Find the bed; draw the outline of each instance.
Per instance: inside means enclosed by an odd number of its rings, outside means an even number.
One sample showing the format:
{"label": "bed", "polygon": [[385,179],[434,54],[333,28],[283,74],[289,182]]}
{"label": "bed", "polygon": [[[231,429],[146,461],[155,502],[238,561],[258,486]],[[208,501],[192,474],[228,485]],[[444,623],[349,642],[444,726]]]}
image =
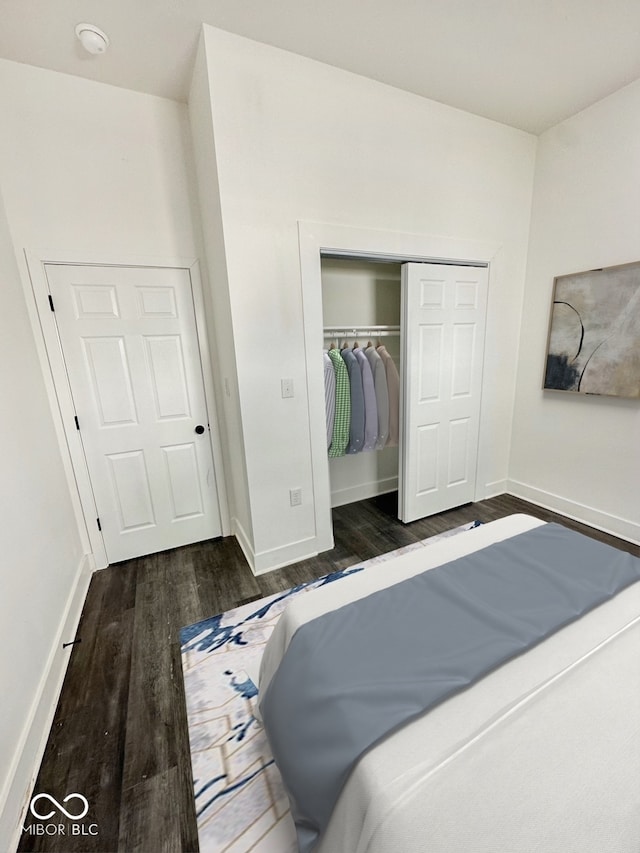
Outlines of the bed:
{"label": "bed", "polygon": [[[475,562],[495,548],[528,542],[527,536],[545,536],[544,524],[529,516],[513,515],[395,558],[300,597],[287,607],[266,647],[260,670],[259,702],[267,734],[292,803],[301,850],[321,853],[549,853],[637,853],[640,849],[640,582],[640,560],[624,554],[626,580],[609,597],[488,671],[436,702],[428,713],[414,715],[363,751],[339,785],[325,822],[309,835],[306,815],[297,802],[296,777],[284,772],[279,757],[289,736],[270,721],[272,697],[291,652],[293,641],[331,615],[335,619],[357,602],[367,602],[404,581],[430,575],[433,568]],[[323,733],[316,765],[302,757],[304,782],[322,776],[323,748],[330,739]],[[295,677],[314,685],[317,674],[311,664]],[[310,713],[307,736],[311,742],[318,734]],[[624,552],[609,548],[615,561]]]}

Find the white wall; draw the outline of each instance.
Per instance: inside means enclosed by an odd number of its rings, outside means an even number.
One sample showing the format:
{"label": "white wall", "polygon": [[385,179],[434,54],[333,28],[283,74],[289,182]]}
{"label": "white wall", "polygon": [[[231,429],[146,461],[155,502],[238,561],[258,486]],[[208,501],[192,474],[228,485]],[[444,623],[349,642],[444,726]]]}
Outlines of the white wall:
{"label": "white wall", "polygon": [[116,255],[196,257],[195,229],[185,162],[190,155],[187,112],[183,104],[0,59],[0,105],[2,112],[2,133],[0,137],[0,174],[10,228],[16,247],[91,250]]}
{"label": "white wall", "polygon": [[[536,141],[532,136],[322,64],[205,26],[204,33],[232,319],[256,562],[265,567],[301,557],[313,550],[315,528],[306,371],[317,364],[305,349],[297,220],[313,221],[494,243],[500,246],[492,271],[483,403],[491,413],[490,432],[494,440],[486,455],[486,490],[501,491],[507,476],[517,348]],[[296,397],[284,400],[280,397],[280,378],[293,378]],[[289,507],[289,487],[303,489],[303,505]]]}
{"label": "white wall", "polygon": [[242,427],[242,417],[238,392],[234,334],[232,321],[217,171],[214,132],[211,110],[211,100],[204,47],[201,40],[197,53],[189,98],[189,117],[196,175],[193,191],[201,212],[203,246],[207,264],[209,285],[204,293],[210,329],[214,330],[217,344],[217,360],[216,371],[221,388],[218,397],[221,407],[220,425],[224,432],[226,478],[232,529],[242,546],[249,555],[253,552],[252,526]]}
{"label": "white wall", "polygon": [[[62,657],[59,628],[73,609],[82,607],[82,590],[76,579],[82,555],[81,542],[27,311],[33,311],[23,250],[46,249],[79,253],[106,260],[192,259],[198,255],[198,225],[189,184],[190,140],[186,105],[3,60],[0,64],[0,186],[5,202],[7,222],[0,222],[0,326],[2,410],[1,424],[2,522],[0,526],[2,589],[0,600],[0,677],[4,695],[0,712],[0,791],[8,782],[26,736],[30,744],[47,735],[56,694],[69,652]],[[11,849],[5,833],[16,828],[24,788],[37,766],[35,750],[27,748],[22,754],[14,787],[0,795],[0,809],[9,794],[0,825],[0,849]],[[30,730],[31,709],[49,671],[49,678]],[[67,603],[75,588],[80,600]]]}
{"label": "white wall", "polygon": [[543,134],[539,141],[523,319],[510,470],[510,491],[625,537],[640,541],[640,405],[639,401],[542,391],[549,314],[554,276],[640,260],[640,145],[640,80]]}
{"label": "white wall", "polygon": [[[31,739],[30,728],[43,692],[50,703],[56,696],[46,696],[46,683],[51,670],[62,673],[70,652],[61,649],[60,631],[82,569],[82,545],[70,497],[8,229],[3,204],[0,197],[0,398],[1,402],[0,433],[0,591],[0,682],[3,696],[0,706],[0,849],[9,851],[22,805],[34,770],[44,730]],[[22,767],[23,752],[26,748],[26,768]]]}

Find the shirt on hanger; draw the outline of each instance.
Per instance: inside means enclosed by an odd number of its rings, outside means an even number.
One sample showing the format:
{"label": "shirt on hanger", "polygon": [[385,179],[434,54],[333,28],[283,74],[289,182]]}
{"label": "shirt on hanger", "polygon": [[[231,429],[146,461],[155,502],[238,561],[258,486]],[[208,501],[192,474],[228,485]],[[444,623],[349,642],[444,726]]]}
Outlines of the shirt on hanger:
{"label": "shirt on hanger", "polygon": [[336,348],[328,350],[328,356],[332,362],[335,374],[336,383],[335,400],[335,411],[332,440],[328,453],[329,457],[338,457],[344,455],[349,442],[349,433],[351,412],[350,393],[350,387],[347,368],[345,362]]}
{"label": "shirt on hanger", "polygon": [[369,362],[361,348],[357,346],[353,352],[360,366],[363,385],[363,389],[365,416],[365,425],[363,451],[370,451],[375,449],[378,437],[378,419],[377,406],[373,374]]}
{"label": "shirt on hanger", "polygon": [[388,437],[389,429],[389,401],[385,367],[380,356],[374,346],[368,346],[365,350],[365,354],[370,364],[373,373],[375,393],[378,415],[378,436],[376,444],[376,449],[380,449],[384,448]]}
{"label": "shirt on hanger", "polygon": [[327,448],[329,448],[332,442],[334,421],[335,417],[335,398],[336,382],[335,373],[332,362],[325,350],[323,354],[325,397],[326,424],[327,440]]}
{"label": "shirt on hanger", "polygon": [[361,370],[356,357],[351,349],[347,347],[340,351],[347,367],[350,386],[351,416],[350,420],[349,443],[346,450],[346,454],[353,454],[362,450],[364,443],[365,418],[364,395]]}
{"label": "shirt on hanger", "polygon": [[377,346],[377,352],[381,357],[385,368],[388,392],[389,408],[389,432],[386,446],[397,446],[399,441],[399,374],[396,366],[391,356],[384,345]]}

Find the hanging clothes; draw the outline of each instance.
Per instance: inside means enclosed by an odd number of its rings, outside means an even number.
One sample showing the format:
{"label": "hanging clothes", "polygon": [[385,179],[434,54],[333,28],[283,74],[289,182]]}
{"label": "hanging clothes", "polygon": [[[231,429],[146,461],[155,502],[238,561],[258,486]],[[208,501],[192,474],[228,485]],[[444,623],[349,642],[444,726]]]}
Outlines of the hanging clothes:
{"label": "hanging clothes", "polygon": [[327,438],[327,448],[329,448],[332,441],[335,416],[335,400],[336,382],[335,373],[332,362],[328,355],[328,351],[324,351],[323,354],[325,397],[326,426]]}
{"label": "hanging clothes", "polygon": [[365,355],[369,361],[373,375],[378,418],[378,435],[375,447],[381,450],[386,444],[389,432],[389,400],[385,367],[381,357],[378,353],[373,345],[369,345],[365,350]]}
{"label": "hanging clothes", "polygon": [[365,417],[364,440],[363,451],[373,451],[376,447],[378,436],[378,417],[374,381],[373,375],[370,364],[363,351],[360,347],[354,347],[353,351],[360,367],[363,386]]}
{"label": "hanging clothes", "polygon": [[389,431],[386,446],[398,446],[399,440],[399,391],[400,383],[398,370],[391,356],[384,345],[379,345],[376,350],[382,359],[385,369],[388,393],[389,409]]}
{"label": "hanging clothes", "polygon": [[349,378],[350,390],[351,412],[349,436],[349,443],[346,450],[346,454],[354,454],[360,452],[364,447],[365,415],[364,394],[361,370],[356,357],[350,347],[344,347],[341,351],[342,357],[346,364]]}
{"label": "hanging clothes", "polygon": [[335,412],[331,445],[328,452],[329,457],[338,457],[344,455],[349,442],[349,434],[351,414],[350,386],[347,368],[345,362],[337,349],[333,348],[328,351],[328,355],[333,365],[336,380],[335,401]]}

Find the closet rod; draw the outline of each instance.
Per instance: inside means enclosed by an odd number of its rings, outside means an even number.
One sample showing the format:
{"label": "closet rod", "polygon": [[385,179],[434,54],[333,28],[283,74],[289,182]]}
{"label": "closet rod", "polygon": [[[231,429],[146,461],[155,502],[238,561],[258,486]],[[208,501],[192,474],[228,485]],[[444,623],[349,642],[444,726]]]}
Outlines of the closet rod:
{"label": "closet rod", "polygon": [[338,336],[341,337],[365,337],[369,336],[373,337],[400,335],[400,325],[371,325],[365,326],[346,328],[345,326],[326,326],[323,331],[325,338]]}

